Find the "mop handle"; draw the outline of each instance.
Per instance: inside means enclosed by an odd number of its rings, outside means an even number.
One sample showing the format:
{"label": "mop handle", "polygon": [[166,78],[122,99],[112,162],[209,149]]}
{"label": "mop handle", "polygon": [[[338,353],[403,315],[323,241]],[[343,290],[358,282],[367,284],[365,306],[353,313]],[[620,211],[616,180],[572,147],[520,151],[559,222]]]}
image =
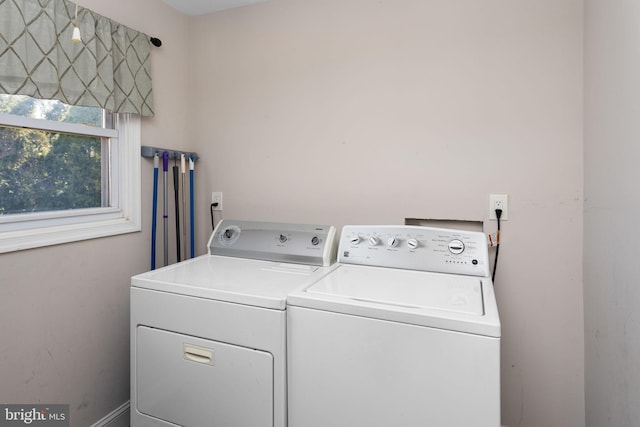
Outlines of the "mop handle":
{"label": "mop handle", "polygon": [[154,156],[153,190],[152,222],[151,239],[151,270],[154,270],[156,267],[156,240],[157,218],[157,202],[158,180],[159,156],[157,151]]}
{"label": "mop handle", "polygon": [[179,168],[176,163],[177,163],[177,156],[174,160],[173,173],[174,197],[175,219],[176,245],[177,257],[177,261],[180,262],[181,260],[181,253],[180,230],[179,205]]}
{"label": "mop handle", "polygon": [[181,181],[182,191],[181,205],[182,215],[182,247],[184,259],[187,259],[187,235],[186,237],[187,229],[186,220],[187,216],[186,207],[186,190],[185,181],[186,167],[185,156],[183,152],[181,155],[181,167],[182,183]]}
{"label": "mop handle", "polygon": [[190,190],[190,257],[194,259],[195,253],[194,228],[194,162],[193,158],[189,158]]}
{"label": "mop handle", "polygon": [[168,181],[167,183],[168,175],[168,152],[164,150],[163,155],[163,193],[164,199],[163,210],[164,232],[164,266],[168,265]]}

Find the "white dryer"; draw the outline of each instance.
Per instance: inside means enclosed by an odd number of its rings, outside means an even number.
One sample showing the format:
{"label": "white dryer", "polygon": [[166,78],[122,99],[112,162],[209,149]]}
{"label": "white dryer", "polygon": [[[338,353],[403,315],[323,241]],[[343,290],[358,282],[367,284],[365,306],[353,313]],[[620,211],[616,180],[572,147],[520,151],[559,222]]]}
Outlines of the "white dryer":
{"label": "white dryer", "polygon": [[500,427],[500,323],[492,283],[489,277],[487,240],[483,233],[411,226],[345,226],[340,239],[337,268],[309,287],[292,293],[288,298],[288,337],[289,427]]}
{"label": "white dryer", "polygon": [[229,427],[283,427],[287,426],[286,407],[286,297],[290,292],[314,282],[329,272],[335,259],[335,228],[328,226],[281,224],[224,220],[218,226],[208,242],[208,254],[170,266],[135,276],[131,279],[131,426],[172,426],[201,427],[211,425]]}

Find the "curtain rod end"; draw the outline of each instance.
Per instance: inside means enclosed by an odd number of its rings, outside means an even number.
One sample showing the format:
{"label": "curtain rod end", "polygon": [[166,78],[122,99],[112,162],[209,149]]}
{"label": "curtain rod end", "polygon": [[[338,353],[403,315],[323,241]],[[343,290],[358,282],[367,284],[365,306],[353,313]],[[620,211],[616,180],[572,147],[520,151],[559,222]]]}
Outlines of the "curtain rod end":
{"label": "curtain rod end", "polygon": [[151,36],[150,41],[154,46],[159,47],[162,45],[162,41],[159,39]]}

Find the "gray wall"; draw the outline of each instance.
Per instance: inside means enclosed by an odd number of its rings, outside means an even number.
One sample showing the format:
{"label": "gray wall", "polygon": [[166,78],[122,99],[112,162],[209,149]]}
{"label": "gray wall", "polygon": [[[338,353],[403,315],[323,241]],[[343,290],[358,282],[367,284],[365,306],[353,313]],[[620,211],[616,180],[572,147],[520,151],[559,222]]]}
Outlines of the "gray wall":
{"label": "gray wall", "polygon": [[584,240],[585,374],[587,427],[640,427],[640,270],[640,249],[637,244],[640,239],[640,169],[637,164],[640,157],[640,46],[639,40],[640,4],[636,1],[624,1],[586,0],[585,5],[585,137],[584,149],[585,189]]}
{"label": "gray wall", "polygon": [[[0,255],[0,403],[52,403],[70,404],[72,427],[87,427],[129,400],[129,276],[149,269],[149,233],[152,166],[148,160],[142,160],[143,208],[143,232]],[[186,89],[187,79],[185,67],[188,55],[187,19],[157,0],[116,1],[82,0],[81,5],[141,31],[161,38],[165,44],[159,49],[153,48],[152,61],[156,117],[142,120],[142,144],[180,147],[188,145],[186,105],[188,100]]]}
{"label": "gray wall", "polygon": [[[450,1],[428,0],[273,0],[260,4],[193,19],[191,87],[193,133],[205,175],[202,200],[207,201],[210,191],[224,191],[225,217],[330,223],[339,226],[349,223],[402,223],[407,218],[488,219],[488,194],[501,191],[510,194],[510,219],[504,223],[503,244],[496,285],[503,326],[502,379],[503,423],[511,427],[584,426],[582,267],[582,63],[582,1],[578,0],[468,0]],[[206,227],[207,217],[200,216],[200,230]],[[487,222],[487,231],[493,231],[496,224]]]}
{"label": "gray wall", "polygon": [[[143,144],[196,150],[202,157],[197,166],[199,254],[209,232],[208,202],[211,191],[224,191],[225,217],[324,223],[403,223],[406,217],[488,220],[488,193],[510,194],[510,219],[504,225],[501,261],[496,285],[503,326],[503,423],[511,427],[584,426],[584,356],[582,290],[582,96],[582,0],[477,1],[403,0],[277,0],[197,18],[182,17],[157,0],[115,1],[84,0],[82,5],[163,40],[163,47],[152,50],[156,118],[143,120]],[[0,259],[0,282],[5,296],[0,301],[0,401],[72,403],[73,426],[87,426],[128,399],[128,276],[147,269],[151,163],[143,159],[143,233],[3,255]],[[496,223],[486,222],[487,231],[493,231]]]}

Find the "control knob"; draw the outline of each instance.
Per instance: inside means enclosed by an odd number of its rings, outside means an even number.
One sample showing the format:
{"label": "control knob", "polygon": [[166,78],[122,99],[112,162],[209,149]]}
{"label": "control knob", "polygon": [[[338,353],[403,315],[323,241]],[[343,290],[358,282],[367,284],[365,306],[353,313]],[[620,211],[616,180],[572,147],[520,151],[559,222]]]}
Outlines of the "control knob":
{"label": "control knob", "polygon": [[353,245],[357,245],[359,244],[361,239],[360,238],[357,234],[356,236],[352,236],[350,239],[350,243]]}
{"label": "control knob", "polygon": [[279,238],[279,242],[282,243],[283,243],[287,242],[288,238],[286,235],[282,234],[280,234]]}
{"label": "control knob", "polygon": [[416,249],[419,245],[418,240],[413,238],[409,239],[408,238],[407,245],[410,249]]}
{"label": "control knob", "polygon": [[224,231],[224,238],[228,240],[232,239],[232,238],[234,234],[234,230],[230,228],[229,228]]}
{"label": "control knob", "polygon": [[393,248],[397,247],[400,241],[397,237],[390,237],[387,242],[388,246],[392,247]]}
{"label": "control knob", "polygon": [[374,246],[378,245],[379,241],[379,238],[376,236],[371,236],[369,239],[369,244],[370,246]]}
{"label": "control knob", "polygon": [[314,236],[311,240],[311,244],[314,246],[317,246],[320,242],[320,240],[318,236]]}
{"label": "control knob", "polygon": [[465,251],[465,246],[463,242],[462,241],[458,239],[454,239],[449,242],[448,248],[451,253],[455,255],[458,255]]}
{"label": "control knob", "polygon": [[218,238],[221,243],[225,245],[231,244],[239,238],[241,230],[235,226],[231,226],[221,231]]}

